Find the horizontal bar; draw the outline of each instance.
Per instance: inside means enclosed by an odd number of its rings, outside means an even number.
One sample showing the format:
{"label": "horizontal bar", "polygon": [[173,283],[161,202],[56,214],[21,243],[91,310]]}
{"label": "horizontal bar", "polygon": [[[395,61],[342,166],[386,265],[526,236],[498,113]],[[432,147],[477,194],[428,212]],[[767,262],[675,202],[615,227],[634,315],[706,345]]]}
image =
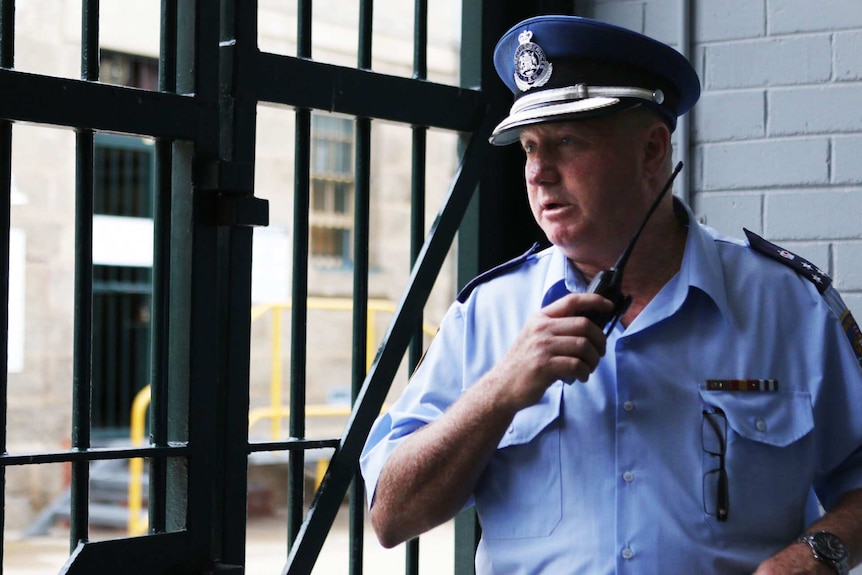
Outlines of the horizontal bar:
{"label": "horizontal bar", "polygon": [[185,457],[190,452],[186,444],[181,445],[117,448],[97,448],[40,453],[18,454],[0,454],[0,467],[18,465],[90,461],[114,459],[128,459],[140,457]]}
{"label": "horizontal bar", "polygon": [[192,139],[198,131],[195,97],[104,84],[80,80],[59,78],[0,68],[0,119],[117,132],[175,139]]}
{"label": "horizontal bar", "polygon": [[261,52],[258,59],[254,78],[242,86],[247,89],[255,89],[255,94],[242,94],[246,98],[303,108],[315,109],[449,130],[469,132],[477,129],[484,112],[484,102],[480,91],[451,86],[410,78],[387,75],[370,71],[344,67],[297,58]]}
{"label": "horizontal bar", "polygon": [[248,444],[249,453],[273,451],[286,451],[307,450],[319,448],[337,448],[340,442],[339,439],[306,440],[298,439],[290,439],[285,441],[273,442],[257,442]]}

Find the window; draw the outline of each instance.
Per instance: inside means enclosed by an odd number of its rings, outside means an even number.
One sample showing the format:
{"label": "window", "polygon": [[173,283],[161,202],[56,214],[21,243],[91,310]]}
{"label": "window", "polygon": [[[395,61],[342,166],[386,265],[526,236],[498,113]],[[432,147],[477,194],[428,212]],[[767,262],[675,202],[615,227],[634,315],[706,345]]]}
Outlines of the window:
{"label": "window", "polygon": [[316,266],[338,268],[349,266],[352,260],[353,197],[354,193],[353,148],[353,124],[350,119],[315,114],[312,118],[312,135],[313,141],[310,210],[310,248],[312,260]]}

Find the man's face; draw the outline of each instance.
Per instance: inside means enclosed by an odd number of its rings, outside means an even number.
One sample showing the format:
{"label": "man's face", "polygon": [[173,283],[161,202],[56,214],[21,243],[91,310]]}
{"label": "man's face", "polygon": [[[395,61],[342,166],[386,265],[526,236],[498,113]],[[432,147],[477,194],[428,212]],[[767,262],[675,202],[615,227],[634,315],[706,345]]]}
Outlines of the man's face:
{"label": "man's face", "polygon": [[520,141],[526,155],[525,174],[529,201],[534,217],[551,242],[560,247],[573,261],[604,266],[602,260],[620,253],[647,209],[648,201],[641,178],[641,131],[632,127],[638,125],[623,118],[624,113],[606,117],[532,126],[521,129]]}

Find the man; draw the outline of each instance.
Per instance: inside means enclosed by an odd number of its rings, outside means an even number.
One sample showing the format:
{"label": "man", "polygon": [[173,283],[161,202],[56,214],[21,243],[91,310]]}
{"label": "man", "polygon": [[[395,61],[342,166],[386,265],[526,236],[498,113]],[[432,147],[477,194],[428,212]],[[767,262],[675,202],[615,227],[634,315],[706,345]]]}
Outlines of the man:
{"label": "man", "polygon": [[[698,224],[687,205],[662,191],[671,176],[671,134],[677,119],[697,101],[700,83],[689,62],[669,47],[625,29],[578,17],[543,16],[524,21],[505,34],[495,50],[495,66],[517,97],[511,113],[494,131],[492,144],[520,143],[526,155],[525,175],[531,212],[554,246],[528,254],[476,279],[459,295],[401,399],[375,424],[362,457],[374,526],[382,545],[393,546],[440,524],[471,504],[476,506],[483,533],[475,561],[478,574],[548,573],[727,574],[844,573],[862,558],[862,380],[859,331],[828,279],[809,263],[750,234],[748,245]],[[624,270],[621,292],[632,298],[621,308],[587,288],[595,276],[616,262],[657,200]],[[828,512],[821,518],[816,513],[818,500]]]}

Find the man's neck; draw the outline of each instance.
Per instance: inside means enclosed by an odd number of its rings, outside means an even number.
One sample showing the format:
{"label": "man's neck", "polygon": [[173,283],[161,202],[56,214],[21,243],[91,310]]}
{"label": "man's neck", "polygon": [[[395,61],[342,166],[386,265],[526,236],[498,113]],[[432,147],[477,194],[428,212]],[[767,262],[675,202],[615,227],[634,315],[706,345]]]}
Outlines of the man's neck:
{"label": "man's neck", "polygon": [[[629,325],[663,287],[679,270],[681,266],[687,237],[687,228],[675,215],[672,209],[657,212],[640,237],[625,268],[621,292],[632,297],[632,303],[620,320],[623,325]],[[588,282],[601,270],[590,266],[582,266],[575,262]]]}

